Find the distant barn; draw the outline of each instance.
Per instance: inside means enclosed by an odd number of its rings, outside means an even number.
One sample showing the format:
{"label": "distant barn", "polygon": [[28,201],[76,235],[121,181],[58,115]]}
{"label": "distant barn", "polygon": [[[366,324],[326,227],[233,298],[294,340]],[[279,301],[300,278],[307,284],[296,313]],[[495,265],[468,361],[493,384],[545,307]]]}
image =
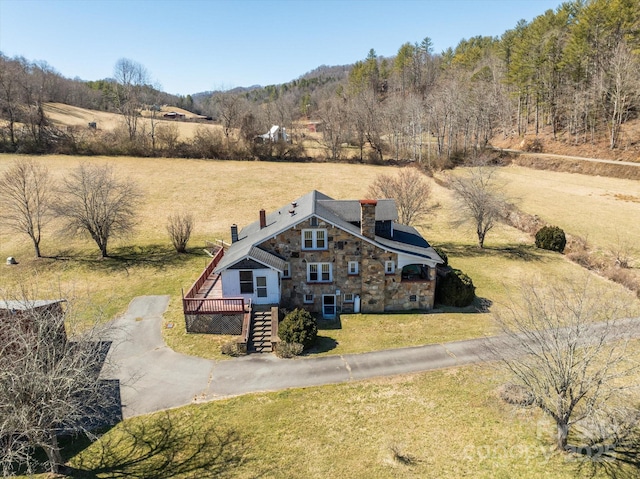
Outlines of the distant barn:
{"label": "distant barn", "polygon": [[184,114],[172,111],[173,112],[168,112],[163,114],[163,117],[169,119],[181,119],[185,118],[185,115]]}

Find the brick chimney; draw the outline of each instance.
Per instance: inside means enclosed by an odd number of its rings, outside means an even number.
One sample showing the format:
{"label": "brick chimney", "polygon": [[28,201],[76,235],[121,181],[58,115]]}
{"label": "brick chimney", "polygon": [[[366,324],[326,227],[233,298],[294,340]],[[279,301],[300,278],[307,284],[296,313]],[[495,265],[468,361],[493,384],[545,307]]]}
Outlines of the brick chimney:
{"label": "brick chimney", "polygon": [[266,227],[266,211],[263,209],[261,209],[259,213],[260,229],[262,229]]}
{"label": "brick chimney", "polygon": [[375,215],[376,210],[377,200],[366,199],[360,200],[361,210],[361,234],[366,237],[370,239],[375,239],[375,228],[376,224]]}
{"label": "brick chimney", "polygon": [[234,225],[231,225],[231,242],[234,243],[238,241],[238,227],[236,224],[232,224]]}

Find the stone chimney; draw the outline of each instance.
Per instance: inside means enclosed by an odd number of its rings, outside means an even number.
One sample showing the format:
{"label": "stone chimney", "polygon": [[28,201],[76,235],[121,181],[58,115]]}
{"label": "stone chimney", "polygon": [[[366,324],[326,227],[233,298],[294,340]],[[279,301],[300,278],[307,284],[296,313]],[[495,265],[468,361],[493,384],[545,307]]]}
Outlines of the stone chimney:
{"label": "stone chimney", "polygon": [[366,237],[370,239],[375,239],[375,229],[376,223],[375,216],[377,200],[366,199],[360,200],[361,210],[361,234]]}
{"label": "stone chimney", "polygon": [[265,228],[267,224],[266,221],[266,211],[263,209],[261,209],[259,213],[260,229],[261,229]]}
{"label": "stone chimney", "polygon": [[234,225],[231,225],[231,242],[234,243],[238,241],[238,227],[236,224],[232,224]]}

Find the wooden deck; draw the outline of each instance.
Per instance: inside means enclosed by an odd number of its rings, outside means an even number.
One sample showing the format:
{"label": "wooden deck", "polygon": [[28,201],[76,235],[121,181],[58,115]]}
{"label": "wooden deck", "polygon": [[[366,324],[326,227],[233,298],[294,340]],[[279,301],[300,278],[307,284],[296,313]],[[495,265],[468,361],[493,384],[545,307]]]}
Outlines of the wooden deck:
{"label": "wooden deck", "polygon": [[193,298],[196,299],[219,299],[223,297],[222,290],[222,282],[220,278],[220,274],[214,273],[212,271],[209,275],[198,289],[199,290],[194,291]]}
{"label": "wooden deck", "polygon": [[214,272],[215,268],[224,255],[224,250],[221,246],[213,256],[212,260],[185,295],[183,295],[183,310],[185,315],[190,314],[201,314],[232,313],[236,312],[243,313],[251,309],[251,302],[241,297],[235,298],[224,298],[222,291],[222,283],[220,275]]}

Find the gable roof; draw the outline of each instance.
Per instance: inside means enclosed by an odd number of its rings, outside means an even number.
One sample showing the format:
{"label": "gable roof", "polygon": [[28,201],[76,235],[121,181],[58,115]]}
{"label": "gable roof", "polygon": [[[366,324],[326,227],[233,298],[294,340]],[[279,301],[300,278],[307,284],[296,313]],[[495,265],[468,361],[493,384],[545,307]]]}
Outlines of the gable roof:
{"label": "gable roof", "polygon": [[[388,251],[405,254],[442,264],[442,260],[428,243],[413,227],[394,223],[394,232],[393,239],[388,239],[377,236],[372,240],[362,235],[360,228],[351,222],[360,222],[360,200],[335,200],[315,189],[296,200],[266,215],[266,226],[261,229],[259,221],[252,223],[241,230],[238,235],[238,240],[231,245],[214,271],[221,272],[244,258],[250,258],[280,271],[284,268],[284,260],[276,255],[256,247],[266,240],[292,228],[313,216],[317,217],[362,239],[371,242]],[[379,200],[376,209],[376,221],[394,221],[398,218],[395,200]]]}
{"label": "gable roof", "polygon": [[[336,214],[343,219],[349,222],[360,222],[361,218],[361,206],[359,200],[337,200],[329,199],[327,200],[319,199],[318,203]],[[398,219],[397,208],[394,199],[382,199],[377,201],[375,216],[375,221],[394,221]]]}

